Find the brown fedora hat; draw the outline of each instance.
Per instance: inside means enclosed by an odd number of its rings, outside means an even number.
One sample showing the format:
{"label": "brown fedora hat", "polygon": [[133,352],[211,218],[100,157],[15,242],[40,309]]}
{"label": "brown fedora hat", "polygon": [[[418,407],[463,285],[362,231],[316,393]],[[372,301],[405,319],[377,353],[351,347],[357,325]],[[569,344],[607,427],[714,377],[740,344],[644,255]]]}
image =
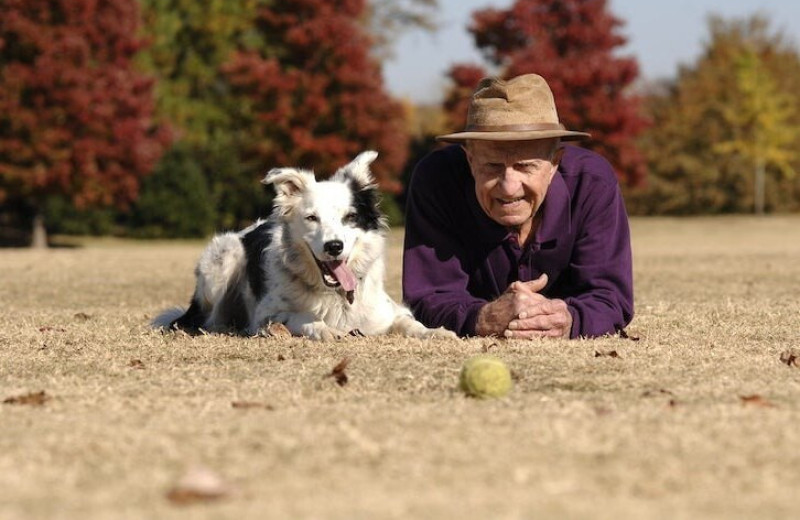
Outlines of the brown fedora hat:
{"label": "brown fedora hat", "polygon": [[466,129],[462,132],[436,136],[437,140],[452,142],[463,142],[467,140],[511,141],[543,139],[559,137],[563,140],[577,140],[591,137],[589,133],[566,130],[559,121],[553,96],[548,84],[541,76],[534,74],[526,74],[507,80],[496,78],[485,78],[480,81],[473,94],[468,113]]}

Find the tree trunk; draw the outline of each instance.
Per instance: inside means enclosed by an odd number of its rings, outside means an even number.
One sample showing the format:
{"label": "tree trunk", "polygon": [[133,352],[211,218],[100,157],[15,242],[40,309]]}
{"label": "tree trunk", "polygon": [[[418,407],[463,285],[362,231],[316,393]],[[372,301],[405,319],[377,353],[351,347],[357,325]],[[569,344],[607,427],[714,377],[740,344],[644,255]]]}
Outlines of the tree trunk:
{"label": "tree trunk", "polygon": [[765,164],[764,160],[759,158],[756,162],[755,175],[754,198],[754,210],[756,215],[763,215],[765,211]]}
{"label": "tree trunk", "polygon": [[44,217],[41,211],[37,210],[33,220],[32,229],[32,236],[31,247],[37,249],[44,249],[48,247],[46,229],[44,223]]}

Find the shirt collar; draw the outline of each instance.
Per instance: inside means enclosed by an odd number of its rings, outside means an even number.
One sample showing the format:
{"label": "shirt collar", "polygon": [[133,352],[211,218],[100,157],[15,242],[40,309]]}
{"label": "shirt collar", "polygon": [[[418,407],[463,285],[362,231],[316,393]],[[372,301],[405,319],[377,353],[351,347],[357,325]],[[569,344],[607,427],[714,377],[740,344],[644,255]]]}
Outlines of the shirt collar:
{"label": "shirt collar", "polygon": [[[558,237],[571,232],[571,197],[567,186],[561,174],[559,167],[551,182],[544,201],[539,209],[541,220],[535,233],[533,243],[540,244],[558,239]],[[507,229],[489,218],[479,204],[476,198],[474,180],[470,175],[472,182],[466,183],[464,196],[467,200],[476,223],[475,236],[485,243],[497,243],[507,240],[511,234]]]}

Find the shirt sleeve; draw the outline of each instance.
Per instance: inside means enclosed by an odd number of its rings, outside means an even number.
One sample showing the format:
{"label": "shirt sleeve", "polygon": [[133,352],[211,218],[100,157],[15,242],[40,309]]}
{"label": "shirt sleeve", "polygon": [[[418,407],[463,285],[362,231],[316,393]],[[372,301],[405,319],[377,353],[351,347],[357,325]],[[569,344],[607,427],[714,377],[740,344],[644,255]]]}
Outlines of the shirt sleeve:
{"label": "shirt sleeve", "polygon": [[[564,298],[573,319],[571,337],[594,337],[622,330],[633,318],[632,258],[629,223],[621,192],[612,171],[609,177],[615,181],[602,180],[596,183],[579,201],[584,207],[581,212],[583,216],[569,265],[569,283],[571,295]],[[611,166],[604,162],[604,167],[611,171]]]}
{"label": "shirt sleeve", "polygon": [[451,171],[452,165],[429,155],[415,169],[407,192],[406,223],[403,262],[403,296],[416,318],[428,327],[444,327],[462,336],[474,335],[478,312],[487,301],[473,296],[468,292],[469,276],[464,267],[468,257],[463,245],[456,240],[453,230],[458,218],[447,204],[448,198],[460,195],[454,179],[457,174]]}

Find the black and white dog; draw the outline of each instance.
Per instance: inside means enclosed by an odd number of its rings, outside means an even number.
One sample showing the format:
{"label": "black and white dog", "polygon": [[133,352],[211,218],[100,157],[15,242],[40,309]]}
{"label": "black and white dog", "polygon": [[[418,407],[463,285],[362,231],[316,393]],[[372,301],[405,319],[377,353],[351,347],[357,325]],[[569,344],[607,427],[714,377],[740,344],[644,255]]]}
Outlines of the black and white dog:
{"label": "black and white dog", "polygon": [[189,308],[166,311],[153,321],[156,327],[214,331],[237,331],[254,336],[271,323],[282,323],[294,334],[321,340],[328,340],[356,331],[366,335],[393,334],[422,338],[434,337],[455,338],[455,334],[442,328],[429,329],[414,319],[408,309],[392,300],[384,289],[384,254],[386,225],[378,207],[378,193],[368,168],[378,154],[368,150],[340,169],[328,181],[316,182],[313,172],[292,168],[277,168],[270,171],[262,182],[273,185],[276,191],[271,215],[239,232],[216,235],[203,252],[196,268],[196,288]]}

